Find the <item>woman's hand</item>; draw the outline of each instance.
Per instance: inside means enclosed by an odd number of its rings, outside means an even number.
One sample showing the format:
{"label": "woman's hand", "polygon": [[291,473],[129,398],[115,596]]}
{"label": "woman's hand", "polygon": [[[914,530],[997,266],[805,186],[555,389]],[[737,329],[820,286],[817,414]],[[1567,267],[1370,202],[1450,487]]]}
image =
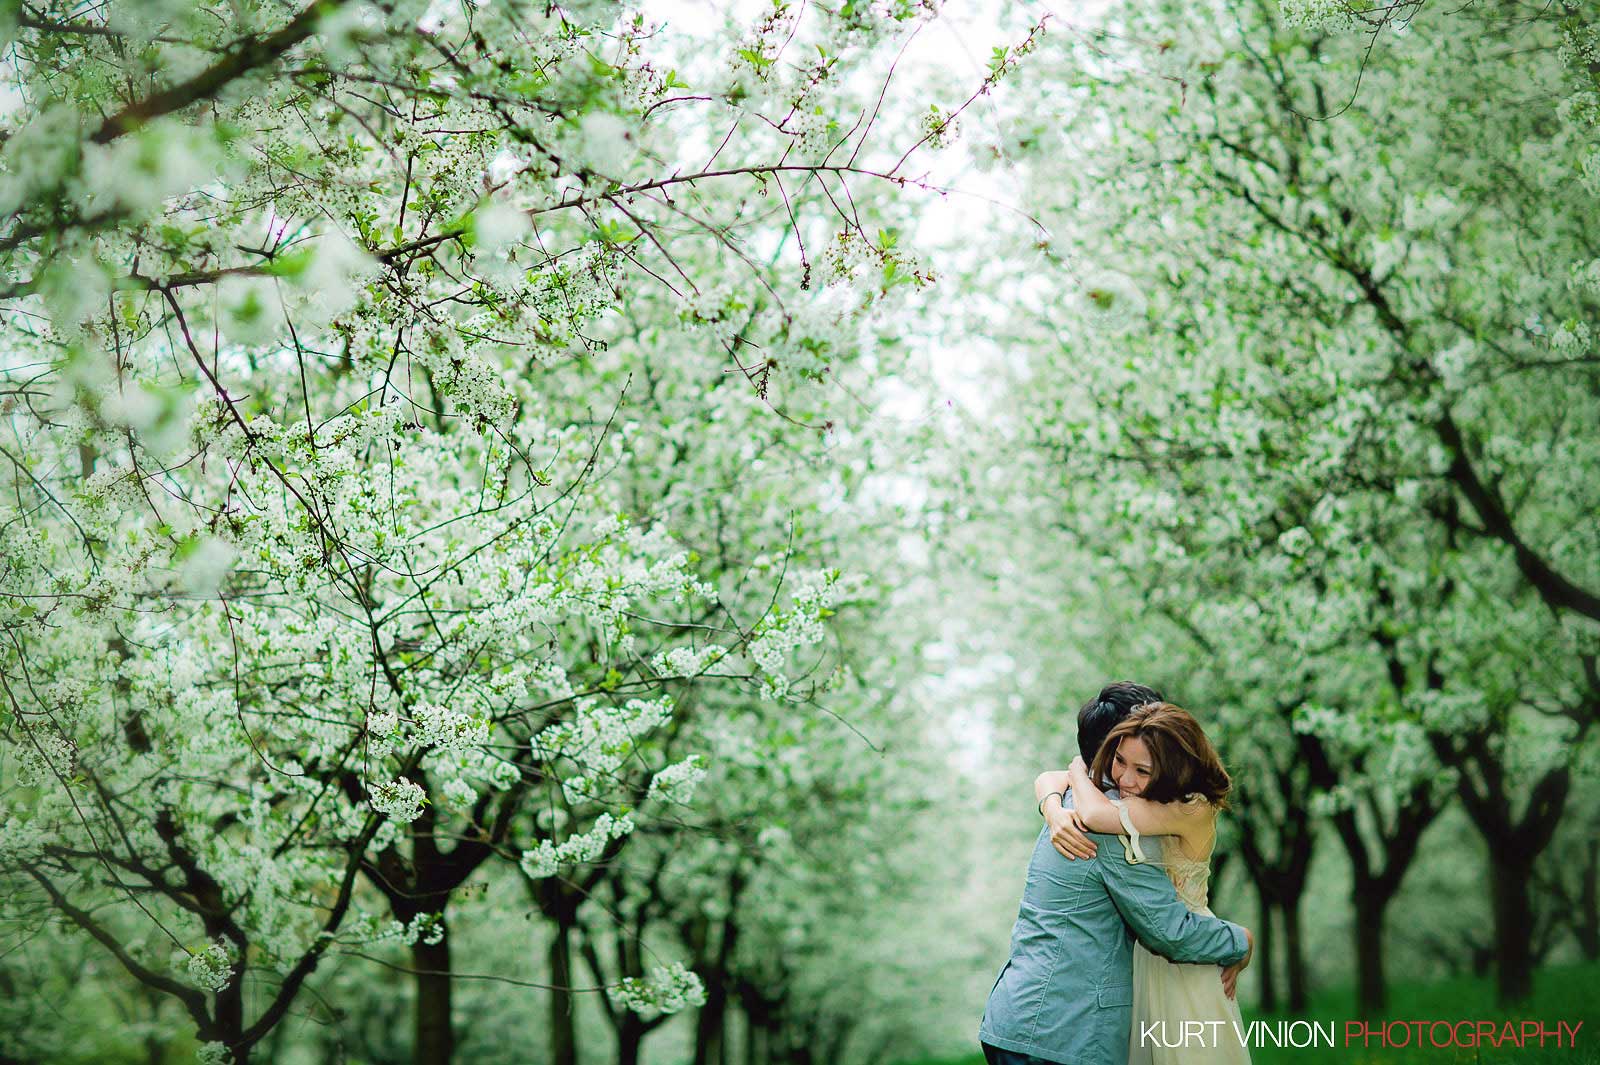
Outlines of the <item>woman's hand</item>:
{"label": "woman's hand", "polygon": [[1049,827],[1052,845],[1068,860],[1095,858],[1098,848],[1087,836],[1085,827],[1076,811],[1064,808],[1057,803],[1047,805],[1045,816]]}
{"label": "woman's hand", "polygon": [[1239,974],[1250,962],[1253,955],[1254,941],[1253,934],[1248,927],[1241,926],[1247,939],[1247,950],[1243,958],[1232,965],[1225,967],[1221,974],[1222,983],[1227,997],[1233,999],[1236,995],[1236,985]]}

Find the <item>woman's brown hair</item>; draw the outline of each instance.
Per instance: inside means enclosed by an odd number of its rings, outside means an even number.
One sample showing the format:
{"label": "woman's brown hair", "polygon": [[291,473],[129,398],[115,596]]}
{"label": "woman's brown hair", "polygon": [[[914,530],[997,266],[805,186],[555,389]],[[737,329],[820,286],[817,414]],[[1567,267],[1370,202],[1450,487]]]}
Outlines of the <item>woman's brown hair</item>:
{"label": "woman's brown hair", "polygon": [[1091,768],[1091,778],[1096,781],[1110,780],[1113,757],[1122,739],[1137,736],[1151,752],[1151,776],[1140,795],[1155,802],[1178,801],[1197,794],[1219,809],[1224,806],[1232,783],[1217,752],[1194,717],[1187,711],[1171,703],[1157,702],[1137,707],[1109,733],[1097,753]]}

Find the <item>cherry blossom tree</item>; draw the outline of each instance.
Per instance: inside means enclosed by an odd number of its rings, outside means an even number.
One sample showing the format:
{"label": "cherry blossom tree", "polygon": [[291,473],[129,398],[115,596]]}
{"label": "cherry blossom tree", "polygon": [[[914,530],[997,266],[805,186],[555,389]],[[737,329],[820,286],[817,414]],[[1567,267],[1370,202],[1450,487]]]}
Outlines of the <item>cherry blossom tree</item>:
{"label": "cherry blossom tree", "polygon": [[[893,138],[879,123],[893,58],[868,72],[883,91],[861,100],[852,76],[929,13],[914,3],[770,10],[749,26],[676,42],[646,18],[598,6],[263,2],[240,7],[28,4],[8,14],[7,90],[20,102],[0,145],[10,484],[2,598],[7,891],[40,925],[68,924],[192,1020],[204,1060],[245,1062],[289,1013],[329,955],[375,957],[412,978],[415,1060],[452,1058],[455,895],[498,859],[539,885],[615,859],[646,811],[697,775],[696,754],[661,762],[699,687],[724,687],[800,713],[818,695],[817,660],[841,578],[799,526],[829,490],[774,494],[697,552],[673,508],[715,502],[715,481],[656,482],[649,467],[708,445],[723,476],[760,467],[760,420],[813,440],[829,423],[816,394],[859,353],[854,323],[881,298],[930,280],[874,203],[925,184],[907,162],[942,140],[962,103]],[[700,993],[694,975],[671,967],[625,987],[631,1008],[679,1009]],[[974,97],[1015,66],[1003,55]]]}

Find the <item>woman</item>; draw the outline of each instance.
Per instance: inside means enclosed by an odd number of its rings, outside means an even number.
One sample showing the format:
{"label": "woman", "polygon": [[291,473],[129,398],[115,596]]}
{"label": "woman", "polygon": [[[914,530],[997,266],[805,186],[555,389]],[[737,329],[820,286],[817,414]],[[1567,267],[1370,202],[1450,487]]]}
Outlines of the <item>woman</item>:
{"label": "woman", "polygon": [[[1127,860],[1162,863],[1188,909],[1208,914],[1209,860],[1215,844],[1217,812],[1225,806],[1231,782],[1216,751],[1193,716],[1174,704],[1159,702],[1138,707],[1109,733],[1089,768],[1077,757],[1065,773],[1050,774],[1055,783],[1071,786],[1073,809],[1050,809],[1051,829],[1063,818],[1082,831],[1124,834]],[[1247,1065],[1250,1056],[1236,1033],[1244,1030],[1232,983],[1238,973],[1229,970],[1227,986],[1215,966],[1172,963],[1135,943],[1133,957],[1133,1038],[1130,1042],[1130,1065]],[[1185,1021],[1224,1022],[1204,1025],[1205,1043],[1169,1048],[1156,1044],[1181,1041]],[[1114,784],[1121,798],[1109,799],[1097,785],[1098,780]],[[1153,1040],[1139,1038],[1151,1022],[1157,1022]]]}

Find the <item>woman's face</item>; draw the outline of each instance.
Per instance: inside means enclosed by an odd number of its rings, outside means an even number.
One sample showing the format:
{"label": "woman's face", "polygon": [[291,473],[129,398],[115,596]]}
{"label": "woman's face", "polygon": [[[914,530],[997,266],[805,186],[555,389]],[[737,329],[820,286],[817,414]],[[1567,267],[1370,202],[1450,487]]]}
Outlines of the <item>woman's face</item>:
{"label": "woman's face", "polygon": [[1126,797],[1141,795],[1152,776],[1152,762],[1149,750],[1140,737],[1130,736],[1120,740],[1112,761],[1111,774],[1121,796]]}

